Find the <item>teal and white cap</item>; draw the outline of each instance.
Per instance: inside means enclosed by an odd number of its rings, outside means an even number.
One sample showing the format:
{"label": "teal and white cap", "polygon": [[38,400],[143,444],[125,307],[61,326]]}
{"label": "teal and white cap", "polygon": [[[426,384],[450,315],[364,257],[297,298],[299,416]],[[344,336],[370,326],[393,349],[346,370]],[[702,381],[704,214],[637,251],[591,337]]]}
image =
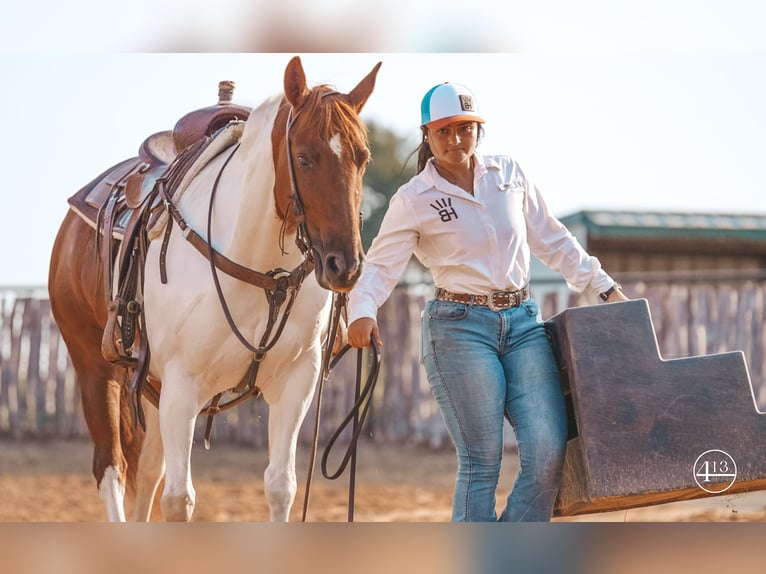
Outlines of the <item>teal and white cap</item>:
{"label": "teal and white cap", "polygon": [[433,129],[438,129],[450,123],[457,121],[473,121],[484,123],[484,119],[479,116],[474,96],[468,88],[459,84],[446,82],[435,86],[426,93],[421,103],[421,124]]}

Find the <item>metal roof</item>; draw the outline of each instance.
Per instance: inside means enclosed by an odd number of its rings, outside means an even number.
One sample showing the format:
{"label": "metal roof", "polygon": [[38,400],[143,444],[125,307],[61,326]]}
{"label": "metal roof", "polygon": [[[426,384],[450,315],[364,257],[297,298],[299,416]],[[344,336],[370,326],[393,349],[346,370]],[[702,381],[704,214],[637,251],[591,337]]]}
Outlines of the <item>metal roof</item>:
{"label": "metal roof", "polygon": [[756,241],[766,241],[766,214],[734,214],[627,211],[585,210],[560,218],[566,226],[583,225],[591,237],[682,238],[699,238],[699,237]]}

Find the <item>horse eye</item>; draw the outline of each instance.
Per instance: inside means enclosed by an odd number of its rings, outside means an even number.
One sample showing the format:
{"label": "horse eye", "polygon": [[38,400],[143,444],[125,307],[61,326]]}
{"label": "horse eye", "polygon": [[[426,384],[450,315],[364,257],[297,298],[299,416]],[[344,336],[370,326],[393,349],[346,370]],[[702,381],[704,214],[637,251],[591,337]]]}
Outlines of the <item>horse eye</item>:
{"label": "horse eye", "polygon": [[300,167],[305,168],[306,168],[310,167],[310,163],[307,156],[304,154],[298,154],[297,156],[297,160]]}

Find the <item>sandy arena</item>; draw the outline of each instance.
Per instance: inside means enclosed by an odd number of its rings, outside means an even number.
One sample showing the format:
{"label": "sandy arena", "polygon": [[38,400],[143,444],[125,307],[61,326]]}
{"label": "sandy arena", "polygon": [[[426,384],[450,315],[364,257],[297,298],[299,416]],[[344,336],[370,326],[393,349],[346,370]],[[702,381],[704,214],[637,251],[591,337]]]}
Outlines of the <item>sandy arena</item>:
{"label": "sandy arena", "polygon": [[[88,441],[23,442],[0,439],[0,522],[77,522],[106,520],[90,471],[91,447]],[[449,521],[455,466],[454,453],[409,446],[383,446],[364,443],[359,447],[355,515],[356,522],[444,522]],[[192,471],[197,497],[193,520],[207,522],[268,521],[268,509],[264,498],[262,477],[266,462],[265,452],[214,442],[210,452],[196,444],[192,456]],[[557,520],[636,522],[653,521],[766,521],[766,493],[760,492],[717,497]],[[314,522],[342,522],[347,520],[348,474],[330,482],[321,476],[318,455],[307,520]],[[299,491],[291,514],[291,521],[301,520],[309,452],[301,451],[298,458]],[[506,455],[498,494],[499,510],[518,470],[517,456],[510,451]]]}

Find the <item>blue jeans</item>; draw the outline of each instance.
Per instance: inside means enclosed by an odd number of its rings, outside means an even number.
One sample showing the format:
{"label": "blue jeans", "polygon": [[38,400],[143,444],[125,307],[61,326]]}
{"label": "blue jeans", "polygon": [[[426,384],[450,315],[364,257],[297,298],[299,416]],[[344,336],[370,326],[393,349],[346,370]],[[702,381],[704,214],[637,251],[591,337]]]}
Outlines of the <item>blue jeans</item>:
{"label": "blue jeans", "polygon": [[423,361],[430,385],[457,451],[458,467],[453,504],[452,521],[496,521],[495,498],[502,462],[504,417],[508,419],[516,434],[520,460],[520,470],[499,521],[549,521],[559,488],[567,437],[566,409],[556,362],[536,302],[530,299],[519,306],[495,312],[486,307],[434,300],[427,302],[423,315]]}

